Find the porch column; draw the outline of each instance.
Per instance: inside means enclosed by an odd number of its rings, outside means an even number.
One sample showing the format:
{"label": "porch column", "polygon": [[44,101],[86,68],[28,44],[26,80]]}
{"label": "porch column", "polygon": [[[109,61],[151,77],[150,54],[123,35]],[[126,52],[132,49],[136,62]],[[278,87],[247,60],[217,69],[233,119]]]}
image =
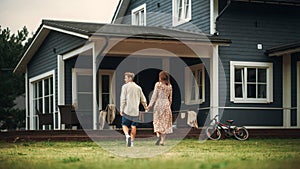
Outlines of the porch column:
{"label": "porch column", "polygon": [[168,72],[170,72],[170,58],[163,58],[162,63],[162,69]]}
{"label": "porch column", "polygon": [[93,50],[92,59],[93,69],[92,73],[93,85],[92,84],[93,88],[93,129],[96,130],[97,128],[97,114],[98,110],[97,105],[97,62],[96,57],[97,57],[95,42],[92,49]]}
{"label": "porch column", "polygon": [[297,64],[297,75],[296,73],[297,77],[297,127],[300,128],[300,61],[298,61]]}
{"label": "porch column", "polygon": [[[96,130],[97,128],[97,116],[99,109],[98,111],[97,94],[97,81],[98,63],[99,65],[97,57],[104,57],[103,52],[105,51],[109,44],[110,38],[109,36],[105,36],[95,39],[93,39],[92,55],[93,55],[92,61],[93,67],[92,75],[93,81],[93,129]],[[99,98],[99,103],[102,102],[101,98],[100,100]]]}
{"label": "porch column", "polygon": [[283,57],[283,89],[282,87],[283,93],[283,127],[290,127],[291,125],[291,55],[289,54],[285,54]]}
{"label": "porch column", "polygon": [[[60,105],[64,105],[65,103],[65,77],[64,79],[65,73],[64,74],[65,67],[63,57],[62,55],[58,55],[57,57],[57,61],[58,73],[57,71],[58,77],[58,105],[57,104],[56,109],[59,104]],[[60,113],[58,108],[58,129],[61,129],[61,118]]]}
{"label": "porch column", "polygon": [[[26,130],[30,130],[32,127],[30,126],[33,126],[33,118],[31,118],[31,115],[29,113],[29,105],[28,107],[29,99],[28,83],[28,71],[26,67],[25,78],[25,108],[26,114],[25,118],[26,126]],[[28,120],[29,118],[29,122]]]}
{"label": "porch column", "polygon": [[214,116],[220,114],[218,113],[219,103],[219,95],[218,91],[219,87],[218,83],[219,81],[219,60],[218,47],[217,45],[213,45],[212,50],[210,62],[210,84],[211,82],[210,89],[210,118],[212,119]]}

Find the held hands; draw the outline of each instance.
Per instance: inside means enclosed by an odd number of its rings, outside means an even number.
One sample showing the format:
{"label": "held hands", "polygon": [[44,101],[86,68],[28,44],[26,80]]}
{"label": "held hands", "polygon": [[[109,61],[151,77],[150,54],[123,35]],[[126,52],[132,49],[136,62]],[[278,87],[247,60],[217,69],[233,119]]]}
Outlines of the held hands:
{"label": "held hands", "polygon": [[152,106],[148,105],[145,110],[147,112],[152,108],[150,107]]}
{"label": "held hands", "polygon": [[124,112],[120,112],[120,115],[123,116],[124,116]]}

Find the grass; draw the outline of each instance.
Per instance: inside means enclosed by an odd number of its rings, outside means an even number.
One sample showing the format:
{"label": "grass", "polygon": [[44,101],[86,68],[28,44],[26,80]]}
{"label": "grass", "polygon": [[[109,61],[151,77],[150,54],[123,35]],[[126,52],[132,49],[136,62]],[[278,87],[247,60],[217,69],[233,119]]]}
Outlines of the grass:
{"label": "grass", "polygon": [[[246,141],[239,141],[229,139],[225,140],[200,142],[196,140],[168,140],[166,146],[153,146],[154,140],[136,140],[134,148],[128,148],[124,146],[124,141],[86,142],[35,142],[13,143],[0,142],[0,168],[7,169],[39,168],[46,169],[50,168],[67,169],[91,169],[96,168],[115,169],[145,169],[149,168],[160,169],[184,168],[189,169],[219,169],[262,168],[266,169],[287,168],[297,168],[300,164],[300,139],[253,139]],[[150,158],[137,158],[151,153],[155,155]],[[127,158],[135,154],[134,158]],[[117,156],[115,152],[119,152]]]}

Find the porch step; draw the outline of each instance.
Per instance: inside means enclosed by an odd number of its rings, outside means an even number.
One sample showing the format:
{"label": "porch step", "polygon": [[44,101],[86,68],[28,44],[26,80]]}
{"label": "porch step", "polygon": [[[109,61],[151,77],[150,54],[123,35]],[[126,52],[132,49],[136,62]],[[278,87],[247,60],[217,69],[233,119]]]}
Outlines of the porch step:
{"label": "porch step", "polygon": [[[25,131],[12,131],[0,132],[0,141],[13,142],[38,141],[80,141],[103,140],[114,140],[123,139],[123,134],[122,129],[117,129],[113,130],[47,130]],[[300,129],[296,128],[292,128],[288,129],[248,129],[249,133],[249,139],[254,138],[300,138]],[[179,129],[174,129],[174,133],[169,135],[168,134],[168,138],[181,138],[198,139],[200,138],[205,139],[205,135],[201,129],[189,128],[177,128]],[[146,138],[155,137],[155,134],[153,133],[153,129],[147,128],[137,128],[137,138]]]}

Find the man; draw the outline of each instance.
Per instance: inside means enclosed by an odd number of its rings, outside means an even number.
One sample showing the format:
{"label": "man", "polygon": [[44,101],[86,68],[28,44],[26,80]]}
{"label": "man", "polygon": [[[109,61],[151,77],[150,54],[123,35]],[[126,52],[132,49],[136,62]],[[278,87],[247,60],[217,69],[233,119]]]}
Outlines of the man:
{"label": "man", "polygon": [[[127,71],[124,75],[124,79],[125,83],[122,87],[120,99],[120,114],[122,117],[122,128],[124,133],[126,137],[126,145],[129,147],[133,147],[133,145],[136,133],[136,128],[138,119],[139,111],[139,106],[141,102],[144,107],[146,111],[147,106],[146,99],[144,95],[140,86],[139,86],[134,82],[133,81],[134,77],[134,73],[128,72]],[[131,127],[131,132],[129,136],[129,133],[129,127]]]}

